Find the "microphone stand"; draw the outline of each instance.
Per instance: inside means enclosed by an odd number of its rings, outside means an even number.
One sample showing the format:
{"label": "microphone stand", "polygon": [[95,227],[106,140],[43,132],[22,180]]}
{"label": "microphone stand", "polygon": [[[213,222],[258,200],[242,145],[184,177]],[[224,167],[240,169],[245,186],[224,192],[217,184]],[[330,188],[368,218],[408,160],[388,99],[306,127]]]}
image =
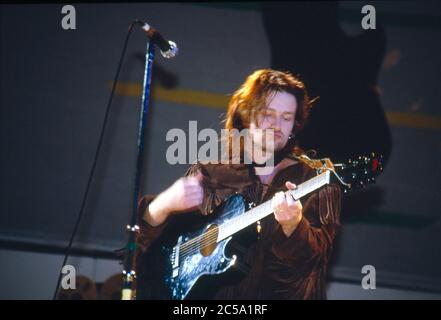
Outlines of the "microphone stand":
{"label": "microphone stand", "polygon": [[128,236],[127,250],[123,273],[123,277],[122,300],[131,300],[135,298],[135,296],[132,289],[136,275],[134,268],[134,255],[136,248],[136,233],[139,232],[139,227],[137,224],[137,216],[139,196],[140,177],[142,170],[144,139],[144,134],[147,117],[150,94],[150,89],[153,63],[155,52],[153,43],[148,42],[147,45],[142,100],[140,111],[138,135],[137,144],[138,148],[136,164],[135,179],[132,214],[130,222],[127,226]]}

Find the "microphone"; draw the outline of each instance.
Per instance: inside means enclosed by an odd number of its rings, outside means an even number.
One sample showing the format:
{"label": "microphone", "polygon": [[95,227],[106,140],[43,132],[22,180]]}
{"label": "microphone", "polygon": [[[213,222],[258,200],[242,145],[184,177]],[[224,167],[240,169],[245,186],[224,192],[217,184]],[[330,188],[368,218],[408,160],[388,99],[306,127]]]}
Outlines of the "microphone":
{"label": "microphone", "polygon": [[142,21],[136,19],[136,23],[144,30],[151,41],[157,45],[160,49],[161,53],[163,57],[168,59],[173,58],[178,54],[178,48],[175,42],[171,41],[167,42],[157,30],[153,28],[148,24]]}

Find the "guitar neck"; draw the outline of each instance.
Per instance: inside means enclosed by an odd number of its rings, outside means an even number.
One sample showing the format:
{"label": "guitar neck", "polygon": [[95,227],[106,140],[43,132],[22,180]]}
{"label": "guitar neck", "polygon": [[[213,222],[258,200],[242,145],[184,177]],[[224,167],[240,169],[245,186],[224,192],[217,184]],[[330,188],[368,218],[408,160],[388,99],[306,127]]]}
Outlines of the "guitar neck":
{"label": "guitar neck", "polygon": [[[223,240],[252,224],[260,220],[273,213],[271,205],[271,200],[269,200],[247,211],[242,214],[227,221],[219,226],[219,233],[217,241]],[[297,200],[327,184],[330,182],[330,173],[327,169],[326,171],[297,186],[295,190],[286,191],[292,194],[295,199]]]}

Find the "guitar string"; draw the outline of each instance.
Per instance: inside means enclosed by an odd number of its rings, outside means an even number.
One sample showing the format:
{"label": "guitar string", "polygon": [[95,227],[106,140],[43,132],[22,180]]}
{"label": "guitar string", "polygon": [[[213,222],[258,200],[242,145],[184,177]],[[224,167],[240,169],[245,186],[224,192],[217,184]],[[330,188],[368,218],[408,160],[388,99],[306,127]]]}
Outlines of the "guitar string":
{"label": "guitar string", "polygon": [[[180,255],[187,255],[190,251],[191,253],[199,251],[199,250],[217,242],[218,234],[217,229],[213,229],[186,242],[181,245],[182,250],[180,250]],[[249,212],[259,207],[256,207],[244,213],[240,216],[232,219],[227,222],[228,225],[234,224],[235,221],[240,222],[237,220],[243,220],[245,215],[253,215]],[[227,214],[236,211],[233,209],[224,214]],[[264,205],[269,206],[266,201],[262,206],[262,210]],[[228,229],[228,227],[225,228]],[[260,207],[259,210],[260,212]]]}
{"label": "guitar string", "polygon": [[[186,257],[188,255],[201,250],[203,248],[216,243],[218,237],[218,233],[216,229],[212,229],[204,234],[194,238],[188,241],[181,245],[181,249],[185,244],[186,246],[180,252],[180,256]],[[250,210],[242,215],[236,218],[236,220],[242,220],[245,214],[251,215]],[[263,206],[269,206],[269,201],[259,206],[259,211],[264,209]],[[227,222],[231,225],[234,221],[230,220]],[[228,212],[235,211],[232,210]],[[200,241],[198,240],[203,239]]]}
{"label": "guitar string", "polygon": [[[201,249],[213,244],[217,242],[218,233],[215,228],[205,233],[189,240],[179,246],[183,249],[180,251],[180,256],[185,257],[196,252],[201,250]],[[246,212],[240,216],[236,218],[238,220],[243,218],[245,214],[251,214],[250,212],[255,209],[262,210],[264,206],[268,206],[271,201],[268,201]],[[223,214],[228,214],[234,211],[234,209]],[[230,224],[235,221],[229,220],[228,223]],[[269,214],[273,212],[271,211]]]}
{"label": "guitar string", "polygon": [[182,256],[187,256],[185,255],[191,254],[209,246],[216,243],[218,239],[219,234],[218,229],[213,229],[203,235],[201,241],[197,241],[187,246],[182,250],[180,251]]}
{"label": "guitar string", "polygon": [[[180,255],[187,255],[190,251],[191,253],[199,251],[199,250],[217,242],[219,228],[210,230],[205,233],[194,238],[182,244],[181,245],[182,250],[180,250]],[[232,219],[227,222],[227,226],[228,225],[234,224],[235,221],[240,222],[237,220],[243,220],[245,214],[251,215],[250,210],[238,217]],[[236,210],[233,209],[224,214],[228,214]],[[225,228],[228,229],[228,227]]]}
{"label": "guitar string", "polygon": [[[211,229],[205,233],[189,240],[184,243],[180,245],[181,251],[180,249],[180,254],[183,254],[194,248],[198,248],[199,246],[199,240],[205,238],[203,237],[209,235],[209,237],[213,237],[216,233],[216,229]],[[229,214],[237,209],[233,209],[225,213],[225,215]],[[229,223],[231,220],[227,222]]]}

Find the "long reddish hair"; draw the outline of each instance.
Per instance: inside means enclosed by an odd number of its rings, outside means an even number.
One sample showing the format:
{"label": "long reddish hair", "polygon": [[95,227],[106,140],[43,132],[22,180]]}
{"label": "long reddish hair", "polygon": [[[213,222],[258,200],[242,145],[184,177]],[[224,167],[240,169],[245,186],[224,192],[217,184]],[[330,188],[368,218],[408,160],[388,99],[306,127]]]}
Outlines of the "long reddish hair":
{"label": "long reddish hair", "polygon": [[[224,126],[225,129],[236,129],[241,130],[249,127],[250,123],[256,120],[258,114],[264,111],[267,106],[266,102],[269,95],[275,92],[286,92],[291,94],[297,99],[297,109],[292,134],[295,136],[303,129],[307,121],[313,100],[310,100],[303,82],[289,72],[285,72],[268,69],[262,69],[254,72],[246,78],[245,82],[240,87],[233,95],[229,103]],[[304,153],[299,147],[296,139],[291,139],[284,148],[298,155]],[[231,136],[229,140],[231,148]],[[241,146],[241,152],[244,147]]]}

